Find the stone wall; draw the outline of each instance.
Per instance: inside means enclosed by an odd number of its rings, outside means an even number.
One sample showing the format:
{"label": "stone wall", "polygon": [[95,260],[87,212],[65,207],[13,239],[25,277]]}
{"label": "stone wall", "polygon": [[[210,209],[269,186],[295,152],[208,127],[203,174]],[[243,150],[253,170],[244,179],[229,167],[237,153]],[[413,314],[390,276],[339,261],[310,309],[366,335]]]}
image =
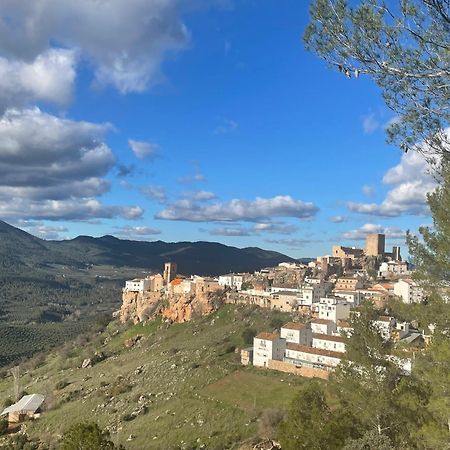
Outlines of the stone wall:
{"label": "stone wall", "polygon": [[329,372],[325,370],[315,368],[303,367],[297,367],[293,364],[282,361],[274,360],[269,360],[268,364],[268,368],[274,370],[298,375],[310,378],[319,378],[327,380],[329,377]]}

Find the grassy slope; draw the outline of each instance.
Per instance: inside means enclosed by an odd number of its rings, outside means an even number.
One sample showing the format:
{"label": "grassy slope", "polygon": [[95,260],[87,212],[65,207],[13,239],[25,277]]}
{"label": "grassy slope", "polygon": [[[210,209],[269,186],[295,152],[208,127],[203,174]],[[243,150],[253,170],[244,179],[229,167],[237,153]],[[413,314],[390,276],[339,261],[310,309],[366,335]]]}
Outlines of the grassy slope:
{"label": "grassy slope", "polygon": [[[96,338],[96,342],[104,342],[106,335],[110,336],[100,350],[110,357],[89,369],[77,369],[84,357],[91,355],[100,345],[93,342],[82,348],[74,348],[50,355],[44,365],[24,375],[22,382],[28,393],[44,393],[53,407],[43,414],[40,420],[28,426],[30,433],[56,445],[56,440],[72,423],[87,419],[94,419],[102,426],[120,430],[112,433],[113,440],[122,443],[130,450],[154,449],[201,448],[215,449],[238,448],[238,444],[257,435],[257,418],[265,408],[286,408],[299,385],[306,381],[295,376],[239,366],[239,354],[230,351],[230,345],[245,346],[241,337],[242,331],[249,326],[258,330],[271,330],[270,323],[274,313],[266,310],[235,307],[228,304],[215,314],[188,323],[169,326],[156,320],[145,325],[136,325],[115,334],[118,325],[111,325],[105,334]],[[142,396],[148,398],[148,412],[131,421],[122,419],[136,409]],[[13,381],[8,377],[0,381],[0,402],[9,395]],[[125,349],[123,342],[138,334],[144,335],[145,339],[131,349]],[[56,384],[63,380],[71,383],[63,389],[55,390]],[[132,441],[126,442],[130,434],[136,435]]]}

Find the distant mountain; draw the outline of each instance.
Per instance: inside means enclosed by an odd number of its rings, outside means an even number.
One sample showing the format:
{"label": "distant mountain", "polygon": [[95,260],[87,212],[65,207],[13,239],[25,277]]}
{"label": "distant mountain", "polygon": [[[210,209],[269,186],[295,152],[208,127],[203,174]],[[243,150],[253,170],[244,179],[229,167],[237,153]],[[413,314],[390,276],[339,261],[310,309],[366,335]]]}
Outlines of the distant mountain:
{"label": "distant mountain", "polygon": [[296,260],[277,252],[264,250],[256,247],[250,247],[241,249],[214,242],[185,242],[169,243],[161,241],[147,242],[142,241],[122,240],[112,236],[105,236],[98,238],[86,236],[80,236],[72,240],[60,241],[45,241],[16,228],[0,220],[0,268],[12,270],[22,270],[27,267],[40,268],[47,268],[53,264],[62,264],[76,266],[85,266],[86,264],[136,267],[160,271],[165,262],[172,261],[177,263],[179,273],[186,274],[196,274],[215,275],[228,272],[253,271],[264,267],[276,265],[281,262]]}

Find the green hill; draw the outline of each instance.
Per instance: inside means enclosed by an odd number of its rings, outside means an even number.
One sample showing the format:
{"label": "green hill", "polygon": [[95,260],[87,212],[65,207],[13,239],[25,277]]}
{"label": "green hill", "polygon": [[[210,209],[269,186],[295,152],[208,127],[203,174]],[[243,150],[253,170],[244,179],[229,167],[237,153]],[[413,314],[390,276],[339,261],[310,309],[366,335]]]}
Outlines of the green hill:
{"label": "green hill", "polygon": [[[241,366],[235,348],[246,346],[242,339],[242,331],[250,327],[258,331],[274,329],[271,323],[274,318],[288,321],[289,315],[256,308],[227,305],[214,314],[187,323],[170,325],[162,323],[160,319],[126,328],[118,328],[118,324],[110,324],[107,330],[87,344],[81,341],[51,354],[38,368],[29,368],[21,381],[23,389],[29,393],[41,393],[47,396],[47,409],[36,422],[26,425],[31,437],[39,439],[57,448],[58,437],[73,424],[85,420],[95,420],[102,427],[110,430],[113,441],[123,444],[127,450],[176,449],[212,449],[239,448],[239,444],[250,443],[255,437],[271,433],[264,418],[275,416],[287,408],[299,385],[307,380],[290,375]],[[6,400],[12,392],[12,378],[6,375],[0,382],[0,402]],[[88,369],[80,368],[83,359],[93,357],[95,352],[102,352],[107,358]],[[127,349],[124,344],[137,336],[143,336],[133,347]]]}

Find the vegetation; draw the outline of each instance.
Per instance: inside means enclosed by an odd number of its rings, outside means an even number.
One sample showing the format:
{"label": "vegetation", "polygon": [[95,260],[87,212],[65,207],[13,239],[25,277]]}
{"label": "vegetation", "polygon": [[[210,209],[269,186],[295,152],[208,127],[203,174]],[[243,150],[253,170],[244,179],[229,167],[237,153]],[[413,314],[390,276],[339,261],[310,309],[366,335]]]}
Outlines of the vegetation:
{"label": "vegetation", "polygon": [[367,75],[374,80],[381,89],[386,105],[394,111],[396,115],[388,130],[389,140],[404,150],[419,150],[439,169],[441,158],[449,160],[449,137],[445,130],[449,126],[450,80],[450,20],[448,0],[399,0],[395,2],[386,2],[382,0],[361,0],[356,6],[345,0],[315,0],[311,7],[311,21],[305,33],[306,47],[315,52],[331,66],[350,78]]}
{"label": "vegetation", "polygon": [[61,450],[119,450],[125,448],[121,446],[116,447],[113,442],[109,440],[109,433],[102,431],[96,423],[85,422],[85,423],[76,424],[72,427],[64,434],[61,446]]}
{"label": "vegetation", "polygon": [[[275,314],[271,311],[258,308],[224,305],[217,313],[182,324],[167,325],[160,318],[136,325],[122,326],[113,321],[102,334],[97,334],[82,342],[67,343],[64,347],[47,355],[43,364],[22,371],[21,387],[31,393],[40,393],[46,396],[45,409],[39,420],[27,423],[27,431],[32,439],[37,439],[50,448],[61,448],[58,436],[64,436],[73,425],[94,417],[100,429],[110,433],[110,440],[117,446],[121,443],[127,450],[199,448],[203,445],[212,450],[232,449],[269,435],[273,435],[293,396],[301,386],[310,381],[293,375],[240,366],[240,354],[228,351],[231,347],[239,349],[247,346],[243,338],[243,331],[250,328],[259,331],[271,330],[270,323]],[[8,371],[0,382],[0,402],[12,395],[12,377]],[[100,351],[106,357],[87,369],[80,369],[82,361]],[[125,343],[137,336],[141,336],[132,347],[126,347]],[[287,314],[283,314],[284,323],[293,319]]]}

